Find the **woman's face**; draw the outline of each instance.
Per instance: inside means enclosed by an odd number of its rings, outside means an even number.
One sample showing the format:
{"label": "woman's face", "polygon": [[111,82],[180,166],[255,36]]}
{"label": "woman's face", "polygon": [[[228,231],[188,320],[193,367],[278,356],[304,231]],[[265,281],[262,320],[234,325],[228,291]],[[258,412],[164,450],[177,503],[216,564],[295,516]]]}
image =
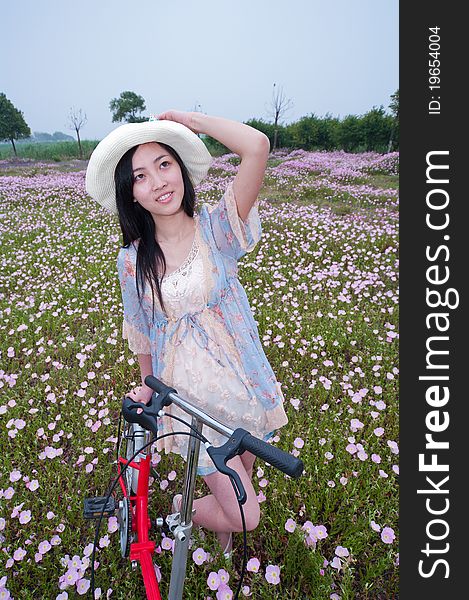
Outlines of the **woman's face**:
{"label": "woman's face", "polygon": [[169,216],[182,210],[182,202],[184,194],[184,185],[180,166],[172,155],[163,147],[155,142],[149,142],[138,146],[132,158],[133,184],[133,195],[135,200],[155,217],[162,216]]}

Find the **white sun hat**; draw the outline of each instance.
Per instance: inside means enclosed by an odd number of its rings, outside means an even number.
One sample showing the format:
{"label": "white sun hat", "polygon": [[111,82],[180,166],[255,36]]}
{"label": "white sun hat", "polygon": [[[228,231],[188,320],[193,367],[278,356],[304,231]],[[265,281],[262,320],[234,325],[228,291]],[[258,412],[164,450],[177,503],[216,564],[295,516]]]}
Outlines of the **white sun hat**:
{"label": "white sun hat", "polygon": [[166,120],[152,120],[147,122],[125,124],[115,129],[110,133],[97,145],[90,158],[86,173],[86,190],[88,194],[108,211],[117,215],[115,183],[114,177],[115,169],[123,155],[132,147],[149,142],[161,142],[171,147],[177,152],[187,169],[192,183],[194,187],[200,183],[206,175],[212,162],[212,158],[203,141],[187,127],[177,122]]}

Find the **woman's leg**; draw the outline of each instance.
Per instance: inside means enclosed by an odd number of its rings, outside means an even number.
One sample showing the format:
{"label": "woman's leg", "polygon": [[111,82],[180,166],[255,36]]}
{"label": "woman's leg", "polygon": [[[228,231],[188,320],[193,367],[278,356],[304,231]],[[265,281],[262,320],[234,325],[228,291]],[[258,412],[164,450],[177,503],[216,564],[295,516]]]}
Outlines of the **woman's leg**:
{"label": "woman's leg", "polygon": [[245,451],[240,457],[245,469],[249,476],[252,481],[253,468],[256,457],[251,453],[247,451]]}
{"label": "woman's leg", "polygon": [[[226,475],[217,472],[203,478],[212,493],[200,499],[195,500],[193,505],[196,511],[194,518],[195,524],[217,532],[221,547],[225,548],[229,540],[231,532],[242,531],[242,522],[239,507],[236,496],[230,481]],[[259,523],[260,511],[255,491],[252,485],[251,476],[255,456],[244,456],[244,462],[239,455],[227,462],[228,466],[237,472],[247,493],[247,500],[243,507],[247,530],[254,530]]]}

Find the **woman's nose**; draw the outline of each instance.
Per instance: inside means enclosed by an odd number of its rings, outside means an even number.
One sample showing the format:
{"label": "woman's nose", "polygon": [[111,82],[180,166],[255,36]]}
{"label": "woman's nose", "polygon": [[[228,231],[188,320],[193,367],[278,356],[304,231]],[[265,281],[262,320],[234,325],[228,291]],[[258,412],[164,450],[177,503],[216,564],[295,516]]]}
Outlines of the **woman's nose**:
{"label": "woman's nose", "polygon": [[154,174],[152,178],[152,186],[154,190],[158,190],[163,188],[166,184],[163,178],[158,174]]}

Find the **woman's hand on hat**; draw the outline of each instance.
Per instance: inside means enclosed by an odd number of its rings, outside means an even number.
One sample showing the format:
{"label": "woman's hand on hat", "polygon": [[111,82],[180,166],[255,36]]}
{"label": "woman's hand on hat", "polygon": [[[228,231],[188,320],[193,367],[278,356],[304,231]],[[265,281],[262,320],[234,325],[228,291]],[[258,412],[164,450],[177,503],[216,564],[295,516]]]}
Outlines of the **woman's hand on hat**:
{"label": "woman's hand on hat", "polygon": [[187,127],[196,134],[201,132],[198,130],[194,116],[200,114],[198,113],[181,111],[173,110],[172,109],[157,115],[158,120],[168,120],[172,121],[177,122]]}

